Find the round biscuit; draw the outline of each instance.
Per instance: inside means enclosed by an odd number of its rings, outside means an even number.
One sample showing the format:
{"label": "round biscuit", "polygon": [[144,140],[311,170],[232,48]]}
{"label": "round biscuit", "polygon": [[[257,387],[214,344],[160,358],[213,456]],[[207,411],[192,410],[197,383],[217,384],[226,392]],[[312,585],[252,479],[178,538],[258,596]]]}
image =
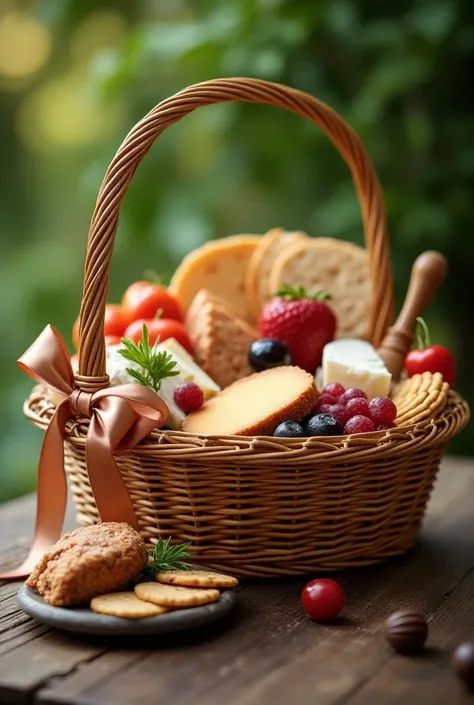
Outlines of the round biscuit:
{"label": "round biscuit", "polygon": [[137,619],[164,614],[169,611],[165,608],[139,599],[134,592],[120,592],[116,593],[110,593],[95,597],[91,600],[90,605],[91,610],[100,614],[132,619]]}
{"label": "round biscuit", "polygon": [[297,241],[283,250],[274,262],[269,281],[270,291],[274,292],[285,286],[303,286],[310,294],[322,290],[328,292],[332,298],[328,303],[337,316],[337,326],[336,337],[341,338],[353,337],[367,339],[370,331],[370,323],[372,292],[367,251],[353,244],[329,238],[309,238],[303,241]]}
{"label": "round biscuit", "polygon": [[186,608],[209,604],[218,600],[220,596],[219,590],[213,589],[206,589],[192,588],[172,585],[168,585],[156,582],[146,582],[135,585],[135,592],[138,598],[164,607],[175,608]]}
{"label": "round biscuit", "polygon": [[232,576],[204,570],[192,570],[182,570],[164,571],[157,574],[156,578],[158,582],[171,585],[176,585],[186,587],[213,588],[219,589],[232,588],[238,585],[238,580]]}

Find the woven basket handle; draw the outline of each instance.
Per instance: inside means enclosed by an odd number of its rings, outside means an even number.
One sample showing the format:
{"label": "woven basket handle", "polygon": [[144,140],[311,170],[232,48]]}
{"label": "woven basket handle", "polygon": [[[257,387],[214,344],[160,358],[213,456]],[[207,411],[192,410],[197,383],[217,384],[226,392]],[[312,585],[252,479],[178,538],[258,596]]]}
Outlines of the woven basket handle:
{"label": "woven basket handle", "polygon": [[89,232],[80,323],[79,373],[75,378],[79,387],[86,388],[105,386],[108,381],[105,366],[104,315],[108,292],[109,269],[121,205],[137,167],[156,139],[166,128],[201,106],[234,101],[268,104],[283,108],[313,121],[332,141],[350,168],[361,206],[366,247],[369,255],[372,286],[371,340],[377,348],[394,317],[394,298],[389,243],[384,202],[380,185],[370,160],[358,136],[331,108],[308,94],[277,84],[256,79],[235,78],[213,80],[191,86],[162,102],[149,112],[131,131],[123,142],[108,169],[100,189]]}

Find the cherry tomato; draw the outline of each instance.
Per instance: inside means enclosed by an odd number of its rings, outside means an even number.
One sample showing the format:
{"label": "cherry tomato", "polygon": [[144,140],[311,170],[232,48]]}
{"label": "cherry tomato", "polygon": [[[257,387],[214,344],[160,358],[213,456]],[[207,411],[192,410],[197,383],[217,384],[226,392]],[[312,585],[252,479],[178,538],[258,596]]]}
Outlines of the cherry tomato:
{"label": "cherry tomato", "polygon": [[425,372],[440,372],[443,376],[444,381],[448,383],[450,387],[454,386],[456,375],[456,366],[454,358],[451,352],[445,348],[439,345],[431,345],[428,327],[423,318],[417,318],[417,349],[413,349],[406,355],[405,362],[405,367],[408,377]]}
{"label": "cherry tomato", "polygon": [[[112,345],[119,344],[124,333],[131,320],[128,313],[120,306],[116,304],[107,304],[105,311],[104,332],[106,345]],[[79,349],[79,318],[77,318],[73,326],[72,333],[72,338],[75,349]]]}
{"label": "cherry tomato", "polygon": [[122,299],[122,306],[129,314],[132,321],[154,318],[159,310],[162,310],[161,318],[166,319],[183,320],[183,316],[180,304],[167,290],[165,287],[146,281],[139,281],[130,285],[126,291]]}
{"label": "cherry tomato", "polygon": [[124,337],[130,339],[136,344],[141,341],[143,324],[147,325],[150,345],[153,345],[160,336],[160,342],[170,338],[174,338],[179,343],[191,354],[193,354],[193,350],[191,341],[183,323],[172,319],[160,319],[155,318],[151,319],[138,320],[131,323],[126,330]]}
{"label": "cherry tomato", "polygon": [[331,579],[316,579],[307,584],[303,589],[301,599],[303,607],[307,614],[313,619],[321,622],[330,620],[336,617],[343,610],[345,603],[345,595],[341,586],[335,581]]}

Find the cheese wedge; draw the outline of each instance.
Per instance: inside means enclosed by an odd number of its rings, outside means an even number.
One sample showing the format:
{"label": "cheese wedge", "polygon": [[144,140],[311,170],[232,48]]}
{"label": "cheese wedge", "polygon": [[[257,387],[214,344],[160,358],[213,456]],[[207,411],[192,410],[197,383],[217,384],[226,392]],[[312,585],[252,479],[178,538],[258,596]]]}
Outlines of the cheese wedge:
{"label": "cheese wedge", "polygon": [[390,388],[391,376],[380,357],[372,345],[364,340],[354,339],[341,339],[329,343],[324,347],[322,362],[322,386],[336,382],[340,383],[347,389],[353,387],[359,388],[365,392],[369,399],[381,396],[388,396]]}

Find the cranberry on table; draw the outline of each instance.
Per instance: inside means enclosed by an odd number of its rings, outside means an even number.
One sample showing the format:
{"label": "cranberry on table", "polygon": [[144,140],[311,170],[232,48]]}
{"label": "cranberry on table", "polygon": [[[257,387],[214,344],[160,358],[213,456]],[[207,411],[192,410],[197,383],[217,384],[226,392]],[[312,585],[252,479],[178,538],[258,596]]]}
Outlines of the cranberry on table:
{"label": "cranberry on table", "polygon": [[314,580],[308,583],[303,589],[301,597],[302,606],[310,618],[321,622],[328,621],[338,616],[343,609],[345,604],[345,594],[340,584],[331,579],[325,578]]}
{"label": "cranberry on table", "polygon": [[474,691],[474,642],[464,642],[457,647],[453,655],[452,662],[453,669],[457,676],[462,680],[469,691]]}
{"label": "cranberry on table", "polygon": [[348,420],[344,428],[344,433],[348,435],[349,434],[365,433],[370,432],[375,430],[375,425],[373,421],[369,418],[365,416],[360,415],[356,415]]}
{"label": "cranberry on table", "polygon": [[338,403],[345,405],[351,400],[358,398],[362,398],[367,400],[367,395],[363,390],[356,388],[350,388],[344,392],[338,399]]}

